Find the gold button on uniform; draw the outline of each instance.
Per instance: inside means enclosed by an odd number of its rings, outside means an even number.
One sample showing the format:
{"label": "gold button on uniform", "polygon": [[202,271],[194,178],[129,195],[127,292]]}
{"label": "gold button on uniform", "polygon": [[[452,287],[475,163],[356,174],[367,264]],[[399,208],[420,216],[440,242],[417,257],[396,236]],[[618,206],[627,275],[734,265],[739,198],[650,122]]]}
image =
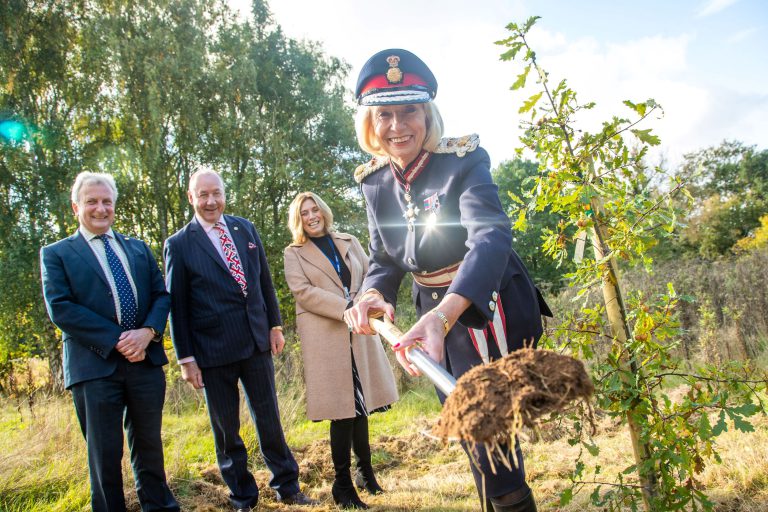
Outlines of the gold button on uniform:
{"label": "gold button on uniform", "polygon": [[437,300],[438,299],[438,295],[437,292],[432,292],[431,296],[433,300]]}
{"label": "gold button on uniform", "polygon": [[495,312],[496,304],[494,301],[490,301],[488,305],[489,309],[493,312],[494,310]]}
{"label": "gold button on uniform", "polygon": [[498,299],[498,294],[495,290],[492,294],[492,298],[494,302],[495,301]]}

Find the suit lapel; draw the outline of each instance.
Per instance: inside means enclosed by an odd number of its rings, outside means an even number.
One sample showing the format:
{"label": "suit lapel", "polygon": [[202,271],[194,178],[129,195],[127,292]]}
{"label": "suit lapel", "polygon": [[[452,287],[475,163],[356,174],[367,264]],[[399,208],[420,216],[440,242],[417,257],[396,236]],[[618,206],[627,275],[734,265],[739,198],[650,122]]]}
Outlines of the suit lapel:
{"label": "suit lapel", "polygon": [[134,284],[136,281],[135,276],[137,275],[135,265],[135,258],[133,253],[130,249],[129,244],[129,238],[117,232],[113,231],[114,238],[120,245],[126,257],[129,264],[129,270],[134,281]]}
{"label": "suit lapel", "polygon": [[237,248],[238,255],[240,259],[244,274],[246,277],[246,283],[252,282],[249,276],[249,256],[248,248],[249,238],[243,226],[238,221],[236,218],[229,216],[225,216],[228,227],[234,243]]}
{"label": "suit lapel", "polygon": [[189,223],[189,229],[191,237],[203,250],[208,256],[212,258],[217,265],[229,274],[229,270],[205,231],[195,218]]}
{"label": "suit lapel", "polygon": [[362,283],[362,262],[353,262],[354,255],[350,250],[352,244],[350,235],[333,233],[332,236],[340,253],[340,257],[344,260],[350,272],[351,277],[350,282],[350,293],[353,293],[357,291]]}
{"label": "suit lapel", "polygon": [[72,247],[76,253],[80,255],[100,278],[107,287],[109,287],[109,282],[96,256],[83,235],[78,229],[78,232],[69,238]]}
{"label": "suit lapel", "polygon": [[346,262],[349,267],[348,255],[350,244],[350,239],[345,235],[340,235],[335,232],[331,234],[331,237],[334,241],[336,246],[339,253],[340,258]]}
{"label": "suit lapel", "polygon": [[306,261],[310,264],[316,267],[331,278],[341,290],[343,286],[339,277],[329,260],[313,241],[309,240],[306,243],[298,247],[298,254]]}

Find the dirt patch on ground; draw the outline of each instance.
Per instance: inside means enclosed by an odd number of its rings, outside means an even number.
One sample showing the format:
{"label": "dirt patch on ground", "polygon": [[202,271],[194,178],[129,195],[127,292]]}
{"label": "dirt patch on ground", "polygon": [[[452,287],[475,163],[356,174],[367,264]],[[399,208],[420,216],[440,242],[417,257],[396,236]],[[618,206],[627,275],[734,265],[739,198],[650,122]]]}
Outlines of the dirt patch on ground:
{"label": "dirt patch on ground", "polygon": [[474,443],[493,443],[504,440],[517,433],[524,427],[534,427],[537,419],[544,415],[565,409],[572,401],[588,398],[595,389],[581,361],[551,351],[526,348],[517,351],[491,364],[474,368],[465,374],[458,380],[456,388],[446,400],[440,419],[433,429],[433,434],[442,439],[459,439]]}
{"label": "dirt patch on ground", "polygon": [[[426,420],[415,421],[410,431],[401,436],[380,435],[370,440],[371,449],[374,453],[374,470],[380,471],[398,466],[404,463],[415,463],[442,449],[444,444],[429,433],[434,423]],[[304,447],[296,448],[292,450],[299,465],[300,481],[313,486],[333,481],[334,473],[331,457],[329,441],[325,439],[315,441]],[[355,463],[353,454],[353,472]]]}
{"label": "dirt patch on ground", "polygon": [[324,481],[332,480],[334,475],[330,452],[330,444],[328,439],[323,439],[314,441],[305,447],[292,449],[294,456],[299,464],[300,481],[305,482],[310,485],[318,485]]}

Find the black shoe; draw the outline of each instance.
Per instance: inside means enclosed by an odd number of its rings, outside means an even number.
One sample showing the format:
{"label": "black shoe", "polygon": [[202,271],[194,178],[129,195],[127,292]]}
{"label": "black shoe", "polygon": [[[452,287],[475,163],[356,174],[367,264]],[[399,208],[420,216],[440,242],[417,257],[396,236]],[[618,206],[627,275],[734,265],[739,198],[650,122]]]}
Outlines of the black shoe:
{"label": "black shoe", "polygon": [[374,495],[381,494],[385,492],[383,488],[378,483],[373,472],[372,466],[367,471],[364,469],[360,469],[355,476],[355,484],[359,490],[365,489],[369,494]]}
{"label": "black shoe", "polygon": [[354,487],[355,486],[341,486],[334,482],[332,489],[332,495],[335,503],[345,509],[370,509],[368,505],[361,501]]}
{"label": "black shoe", "polygon": [[291,496],[278,499],[282,503],[290,505],[310,506],[314,506],[319,504],[318,500],[311,499],[301,492],[297,492],[297,493]]}

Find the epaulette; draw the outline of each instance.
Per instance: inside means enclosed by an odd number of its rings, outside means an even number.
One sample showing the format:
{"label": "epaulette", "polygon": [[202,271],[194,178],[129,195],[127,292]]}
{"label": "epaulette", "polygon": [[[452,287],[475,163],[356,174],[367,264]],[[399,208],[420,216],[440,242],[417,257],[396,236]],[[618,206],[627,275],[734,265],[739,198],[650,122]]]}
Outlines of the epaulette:
{"label": "epaulette", "polygon": [[466,155],[466,153],[474,151],[479,145],[480,140],[478,134],[472,134],[461,137],[443,137],[434,152],[435,153],[456,153],[457,157],[462,157]]}
{"label": "epaulette", "polygon": [[366,177],[389,164],[389,157],[381,156],[374,156],[370,161],[357,167],[354,173],[354,179],[359,185]]}
{"label": "epaulette", "polygon": [[[459,157],[464,157],[466,153],[474,151],[479,145],[480,141],[478,134],[472,134],[460,137],[443,137],[433,153],[454,153]],[[375,156],[368,162],[357,167],[354,173],[354,178],[357,183],[361,183],[366,177],[389,164],[389,157],[381,156]]]}

